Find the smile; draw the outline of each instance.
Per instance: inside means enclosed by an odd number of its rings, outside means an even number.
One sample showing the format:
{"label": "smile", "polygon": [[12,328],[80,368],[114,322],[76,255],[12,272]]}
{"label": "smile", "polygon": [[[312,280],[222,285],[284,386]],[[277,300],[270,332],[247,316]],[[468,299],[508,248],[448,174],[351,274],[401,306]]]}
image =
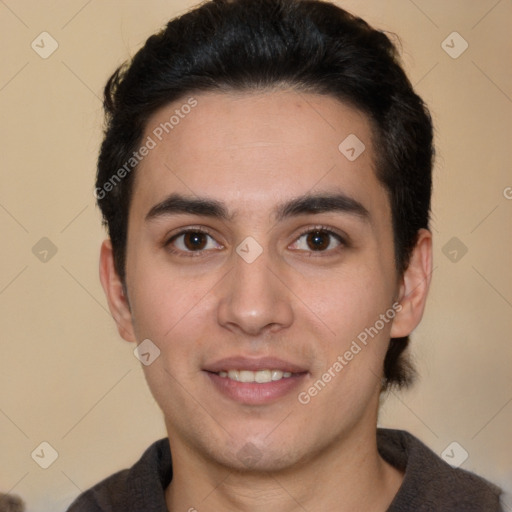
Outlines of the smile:
{"label": "smile", "polygon": [[247,405],[268,405],[288,397],[293,397],[299,387],[303,387],[309,372],[305,365],[275,357],[268,357],[252,358],[241,355],[222,358],[205,364],[202,369],[205,375],[215,391],[228,400]]}

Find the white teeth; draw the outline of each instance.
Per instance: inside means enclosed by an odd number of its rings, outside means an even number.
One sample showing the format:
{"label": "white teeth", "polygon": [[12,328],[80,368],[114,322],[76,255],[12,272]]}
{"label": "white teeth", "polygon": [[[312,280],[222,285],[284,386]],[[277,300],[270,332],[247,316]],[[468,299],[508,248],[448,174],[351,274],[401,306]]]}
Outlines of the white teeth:
{"label": "white teeth", "polygon": [[239,381],[242,382],[254,382],[255,380],[255,376],[254,372],[242,370],[243,371],[239,371]]}
{"label": "white teeth", "polygon": [[278,370],[273,370],[272,373],[271,377],[273,381],[276,381],[282,379],[284,374],[282,371]]}
{"label": "white teeth", "polygon": [[219,377],[228,378],[239,382],[248,383],[256,382],[257,383],[267,383],[280,380],[284,378],[290,378],[293,374],[290,372],[285,372],[278,370],[265,369],[254,372],[249,370],[236,370],[222,371],[218,372]]}
{"label": "white teeth", "polygon": [[260,383],[264,383],[273,381],[272,380],[272,372],[269,370],[264,370],[256,372],[255,373],[254,378],[255,382]]}
{"label": "white teeth", "polygon": [[236,370],[230,370],[228,373],[228,377],[233,380],[237,381],[241,380],[239,378],[239,372]]}

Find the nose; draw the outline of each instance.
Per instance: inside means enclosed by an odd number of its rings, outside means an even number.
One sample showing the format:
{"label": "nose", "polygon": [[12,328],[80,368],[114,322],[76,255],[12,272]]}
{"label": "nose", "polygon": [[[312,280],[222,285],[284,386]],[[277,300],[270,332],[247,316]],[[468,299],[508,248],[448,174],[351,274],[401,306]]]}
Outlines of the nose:
{"label": "nose", "polygon": [[269,267],[270,263],[264,251],[255,261],[248,263],[238,255],[234,256],[234,268],[226,277],[222,284],[220,299],[218,303],[218,321],[220,325],[238,334],[243,334],[253,336],[260,336],[269,332],[277,332],[290,326],[293,322],[294,315],[291,302],[291,293],[281,279],[276,276],[276,270]]}

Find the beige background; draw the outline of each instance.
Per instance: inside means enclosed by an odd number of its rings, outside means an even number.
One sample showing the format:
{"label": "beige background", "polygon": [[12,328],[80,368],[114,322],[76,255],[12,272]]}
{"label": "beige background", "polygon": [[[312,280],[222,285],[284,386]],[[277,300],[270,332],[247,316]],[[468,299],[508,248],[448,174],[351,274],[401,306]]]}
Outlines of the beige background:
{"label": "beige background", "polygon": [[[106,0],[0,0],[0,55],[1,162],[0,217],[2,238],[0,276],[1,345],[0,368],[0,491],[22,495],[30,511],[51,512],[64,509],[78,493],[114,471],[132,464],[150,443],[164,435],[163,422],[132,351],[134,347],[120,340],[110,317],[97,275],[98,250],[103,234],[92,191],[96,158],[102,127],[101,90],[110,73],[168,19],[196,2],[179,0],[122,1]],[[380,424],[410,430],[439,454],[455,440],[470,454],[461,467],[478,472],[512,491],[512,345],[510,336],[512,312],[512,198],[511,146],[512,136],[512,3],[508,0],[386,0],[352,0],[339,3],[377,26],[401,35],[404,63],[419,92],[430,105],[435,121],[438,153],[433,206],[433,229],[435,237],[435,266],[432,291],[424,321],[413,337],[413,351],[422,378],[412,391],[388,397],[382,409]],[[40,468],[30,454],[45,440],[58,452],[58,459],[47,469]],[[467,50],[455,60],[444,51],[441,43],[455,30],[470,44]],[[58,50],[44,60],[30,46],[44,30],[58,42]],[[34,245],[43,237],[50,239],[58,251],[44,262],[31,252]],[[467,247],[467,253],[454,262],[451,245],[442,250],[453,236]]]}

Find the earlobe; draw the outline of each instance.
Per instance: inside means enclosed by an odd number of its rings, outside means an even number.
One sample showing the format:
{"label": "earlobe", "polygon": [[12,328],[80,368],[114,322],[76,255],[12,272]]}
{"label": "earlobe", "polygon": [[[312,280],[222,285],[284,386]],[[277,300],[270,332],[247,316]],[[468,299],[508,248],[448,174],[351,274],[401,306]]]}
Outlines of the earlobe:
{"label": "earlobe", "polygon": [[110,240],[105,240],[101,246],[99,271],[101,283],[107,298],[109,309],[116,323],[120,336],[127,341],[133,342],[136,341],[133,328],[131,311],[124,291],[123,284],[115,268],[112,245]]}
{"label": "earlobe", "polygon": [[414,330],[421,320],[425,306],[431,279],[432,269],[432,237],[431,232],[425,229],[421,229],[418,233],[418,237],[417,242],[413,250],[408,267],[405,271],[401,282],[398,300],[402,307],[400,311],[395,317],[391,331],[391,337],[396,338],[408,336]]}

